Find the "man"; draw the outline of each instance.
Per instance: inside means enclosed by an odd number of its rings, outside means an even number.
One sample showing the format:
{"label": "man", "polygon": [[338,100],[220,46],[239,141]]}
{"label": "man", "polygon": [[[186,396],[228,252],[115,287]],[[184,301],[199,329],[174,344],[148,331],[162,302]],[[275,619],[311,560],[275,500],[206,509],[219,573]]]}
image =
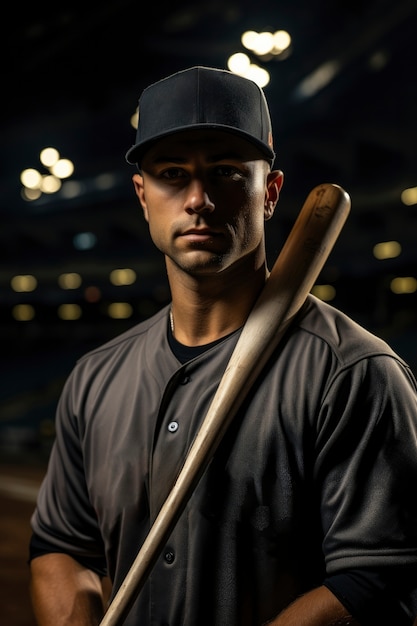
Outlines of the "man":
{"label": "man", "polygon": [[[33,608],[40,626],[97,626],[106,607],[99,580],[108,575],[116,592],[120,587],[182,465],[188,449],[204,417],[248,315],[268,276],[263,223],[273,215],[283,181],[283,172],[271,169],[274,158],[269,112],[263,93],[253,82],[223,70],[194,66],[149,86],[140,97],[137,141],[127,153],[127,161],[138,166],[132,180],[153,241],[164,256],[173,302],[158,313],[80,359],[66,383],[56,414],[56,440],[32,522],[31,563]],[[260,626],[409,625],[417,613],[417,498],[413,495],[417,477],[417,385],[408,366],[385,343],[330,306],[310,295],[235,417],[124,622],[128,626]]]}

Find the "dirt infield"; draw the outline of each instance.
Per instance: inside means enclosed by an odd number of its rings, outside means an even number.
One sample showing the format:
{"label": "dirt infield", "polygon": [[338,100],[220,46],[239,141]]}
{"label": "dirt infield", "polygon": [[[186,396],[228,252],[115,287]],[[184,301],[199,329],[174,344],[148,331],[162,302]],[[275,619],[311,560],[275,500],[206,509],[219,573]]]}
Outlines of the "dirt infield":
{"label": "dirt infield", "polygon": [[34,507],[36,494],[44,472],[44,468],[29,466],[21,464],[0,464],[0,626],[37,626],[30,607],[28,584],[28,568],[27,564],[28,544],[31,532],[29,522]]}

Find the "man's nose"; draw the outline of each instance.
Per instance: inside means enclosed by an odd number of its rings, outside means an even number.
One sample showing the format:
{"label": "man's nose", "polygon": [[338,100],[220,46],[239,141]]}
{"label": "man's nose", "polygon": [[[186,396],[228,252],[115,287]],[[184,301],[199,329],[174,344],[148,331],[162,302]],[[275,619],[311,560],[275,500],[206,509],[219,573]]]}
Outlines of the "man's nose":
{"label": "man's nose", "polygon": [[204,182],[200,179],[195,179],[189,184],[186,200],[186,205],[185,207],[186,211],[192,213],[212,212],[215,207],[214,203],[211,199]]}

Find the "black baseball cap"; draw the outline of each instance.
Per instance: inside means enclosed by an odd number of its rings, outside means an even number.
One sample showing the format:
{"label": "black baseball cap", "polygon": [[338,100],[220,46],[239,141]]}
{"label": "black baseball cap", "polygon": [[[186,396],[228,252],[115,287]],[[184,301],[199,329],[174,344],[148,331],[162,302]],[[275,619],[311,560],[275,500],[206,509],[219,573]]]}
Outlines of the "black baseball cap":
{"label": "black baseball cap", "polygon": [[272,130],[269,110],[263,90],[253,81],[226,70],[200,66],[196,66],[178,72],[146,87],[139,100],[136,142],[126,153],[126,161],[131,164],[139,164],[144,154],[153,142],[169,135],[191,129],[215,129],[239,135],[256,146],[271,164],[275,157],[273,149]]}

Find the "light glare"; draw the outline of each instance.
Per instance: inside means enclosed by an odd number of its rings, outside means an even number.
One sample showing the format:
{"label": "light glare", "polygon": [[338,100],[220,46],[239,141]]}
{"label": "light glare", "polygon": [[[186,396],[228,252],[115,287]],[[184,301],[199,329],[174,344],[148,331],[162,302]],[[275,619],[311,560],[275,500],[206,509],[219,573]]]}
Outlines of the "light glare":
{"label": "light glare", "polygon": [[37,279],[32,275],[26,274],[28,275],[15,275],[11,280],[11,286],[14,291],[19,293],[26,292],[31,292],[35,290],[37,286]]}
{"label": "light glare", "polygon": [[133,284],[136,280],[136,274],[134,270],[129,268],[123,269],[117,269],[113,270],[110,274],[110,281],[113,285],[118,286],[122,286],[129,285]]}
{"label": "light glare", "polygon": [[24,304],[20,304],[13,307],[12,311],[12,315],[15,320],[20,321],[28,321],[32,320],[35,316],[35,311],[33,305]]}
{"label": "light glare", "polygon": [[61,179],[70,177],[74,171],[74,166],[71,160],[67,159],[59,159],[50,169],[51,173],[55,176]]}
{"label": "light glare", "polygon": [[78,304],[70,303],[66,303],[68,304],[63,304],[58,307],[58,317],[63,320],[68,321],[77,320],[82,316],[82,312],[81,308]]}
{"label": "light glare", "polygon": [[60,156],[58,151],[54,148],[50,147],[42,150],[40,154],[40,160],[43,165],[48,168],[54,165],[58,160]]}
{"label": "light glare", "polygon": [[274,33],[273,38],[273,52],[279,53],[285,50],[290,46],[291,42],[291,37],[287,31],[283,30],[279,30]]}
{"label": "light glare", "polygon": [[71,272],[61,274],[58,278],[58,283],[61,288],[66,290],[71,289],[76,289],[80,287],[82,283],[82,277],[77,273]]}
{"label": "light glare", "polygon": [[393,293],[398,294],[408,294],[413,293],[417,291],[417,279],[413,277],[395,277],[391,282],[390,286]]}
{"label": "light glare", "polygon": [[26,187],[30,189],[39,189],[41,185],[42,180],[42,176],[40,172],[33,168],[29,168],[22,171],[20,176],[20,180],[22,184]]}
{"label": "light glare", "polygon": [[229,70],[238,75],[243,76],[248,70],[250,66],[250,59],[246,54],[242,53],[235,53],[229,58],[228,62],[228,66]]}
{"label": "light glare", "polygon": [[274,47],[274,37],[272,33],[268,32],[263,32],[258,34],[254,45],[253,52],[259,56],[264,56],[271,52]]}
{"label": "light glare", "polygon": [[373,249],[373,254],[376,259],[380,260],[398,257],[401,253],[402,249],[400,243],[396,241],[389,241],[385,242],[381,242],[375,245]]}
{"label": "light glare", "polygon": [[416,204],[417,204],[417,187],[413,187],[411,188],[405,189],[401,194],[401,200],[405,205],[410,206]]}
{"label": "light glare", "polygon": [[314,285],[311,291],[313,295],[314,295],[323,301],[330,301],[334,299],[336,295],[336,290],[333,285],[327,284],[320,284]]}
{"label": "light glare", "polygon": [[47,175],[42,178],[42,180],[40,188],[43,193],[47,194],[51,194],[57,192],[61,188],[62,184],[59,178],[52,175]]}
{"label": "light glare", "polygon": [[340,70],[340,64],[336,61],[330,61],[323,64],[303,80],[302,80],[297,89],[298,96],[302,98],[307,98],[312,96],[331,82]]}
{"label": "light glare", "polygon": [[108,313],[111,318],[116,319],[126,319],[132,316],[133,311],[132,307],[129,303],[123,302],[115,302],[110,304],[108,308]]}

